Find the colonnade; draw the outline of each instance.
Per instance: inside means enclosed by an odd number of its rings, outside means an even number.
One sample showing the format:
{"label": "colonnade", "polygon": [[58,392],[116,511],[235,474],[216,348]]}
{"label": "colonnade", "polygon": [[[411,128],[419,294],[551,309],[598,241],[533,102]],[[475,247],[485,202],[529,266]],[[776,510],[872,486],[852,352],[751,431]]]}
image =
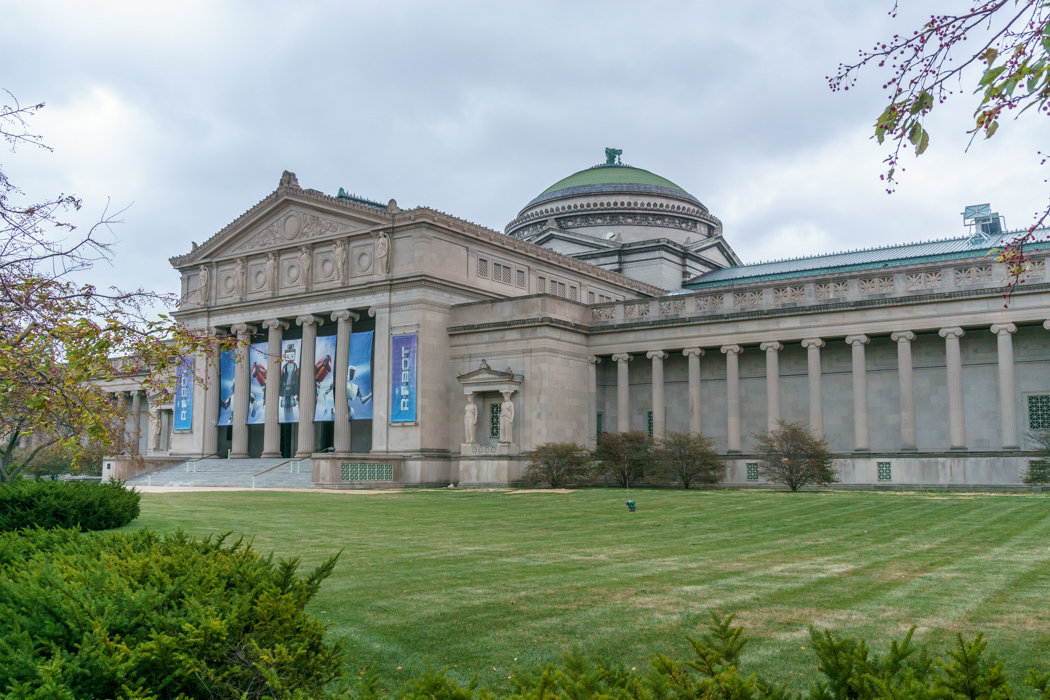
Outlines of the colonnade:
{"label": "colonnade", "polygon": [[[1019,450],[1014,371],[1013,335],[1018,330],[1014,323],[993,324],[989,329],[997,338],[1000,428],[1003,450]],[[967,450],[960,339],[966,332],[960,326],[940,328],[938,332],[945,342],[950,450]],[[912,343],[917,336],[911,331],[896,331],[889,336],[897,345],[898,372],[900,388],[901,446],[902,451],[917,451]],[[867,334],[847,335],[843,340],[851,346],[854,430],[854,451],[870,452],[865,346],[871,341]],[[719,347],[726,360],[727,452],[741,452],[739,356],[743,349],[740,345],[730,344]],[[807,351],[810,430],[821,435],[825,434],[821,383],[821,350],[829,342],[822,338],[803,338],[800,343]],[[767,425],[771,431],[780,418],[779,355],[784,346],[781,341],[772,339],[760,343],[759,348],[765,353],[767,412]],[[652,363],[653,437],[660,440],[666,433],[663,363],[669,352],[658,348],[645,354]],[[688,347],[680,350],[688,360],[689,431],[699,433],[702,428],[700,389],[700,359],[706,352],[700,347]],[[629,431],[629,364],[635,357],[628,353],[616,353],[610,358],[617,363],[617,432]],[[595,365],[600,358],[590,357],[589,392],[594,398],[597,392]],[[1042,324],[1050,331],[1050,320]]]}
{"label": "colonnade", "polygon": [[[294,457],[307,457],[314,452],[314,412],[316,385],[314,367],[316,350],[317,328],[325,321],[322,316],[307,314],[295,317],[294,323],[302,328],[299,393],[298,447]],[[284,333],[291,325],[290,321],[274,318],[265,320],[259,325],[267,331],[267,381],[265,391],[263,458],[281,457],[279,414],[279,398],[281,367],[281,349]],[[349,348],[353,322],[359,320],[359,315],[351,310],[341,309],[331,313],[330,318],[337,323],[334,377],[334,425],[333,444],[336,452],[351,452],[351,441],[347,389]],[[258,332],[258,327],[247,322],[232,325],[229,332],[238,338],[233,404],[231,458],[248,458],[249,454],[247,422],[250,396],[250,368],[248,356],[252,336]],[[217,449],[217,434],[212,428],[218,423],[218,394],[210,389],[218,386],[217,362],[205,363],[209,373],[205,405],[205,454],[215,454]]]}

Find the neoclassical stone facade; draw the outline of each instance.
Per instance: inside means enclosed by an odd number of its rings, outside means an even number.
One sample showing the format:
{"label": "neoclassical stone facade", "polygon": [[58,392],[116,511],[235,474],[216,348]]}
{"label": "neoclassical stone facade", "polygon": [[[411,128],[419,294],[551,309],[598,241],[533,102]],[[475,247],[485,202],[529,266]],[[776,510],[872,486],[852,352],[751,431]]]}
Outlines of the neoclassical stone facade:
{"label": "neoclassical stone facade", "polygon": [[[702,431],[728,458],[727,485],[758,484],[753,437],[780,419],[801,421],[830,440],[843,484],[929,486],[1017,486],[1028,455],[1025,433],[1050,426],[1050,282],[1038,247],[1027,278],[1007,301],[1001,286],[1007,272],[987,255],[1002,240],[976,236],[744,266],[722,236],[721,224],[697,199],[654,175],[609,162],[598,174],[578,173],[531,202],[502,234],[427,208],[405,210],[341,193],[335,197],[301,187],[292,173],[283,174],[278,189],[194,250],[170,261],[182,274],[181,322],[244,340],[236,364],[198,357],[188,414],[179,421],[180,404],[150,407],[140,396],[139,425],[154,411],[156,435],[143,452],[170,459],[312,457],[315,486],[512,484],[520,476],[523,453],[548,440],[591,444],[602,431]],[[353,339],[367,338],[371,355],[360,359]],[[251,355],[262,342],[275,351]]]}

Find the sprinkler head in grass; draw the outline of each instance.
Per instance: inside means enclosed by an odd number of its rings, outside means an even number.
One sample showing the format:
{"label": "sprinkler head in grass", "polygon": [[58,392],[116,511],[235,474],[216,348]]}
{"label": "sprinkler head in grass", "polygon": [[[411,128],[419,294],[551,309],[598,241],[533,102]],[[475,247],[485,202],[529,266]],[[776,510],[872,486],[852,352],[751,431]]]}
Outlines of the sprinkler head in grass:
{"label": "sprinkler head in grass", "polygon": [[626,502],[629,512],[633,512],[632,513],[636,511],[636,503],[633,499],[628,499]]}

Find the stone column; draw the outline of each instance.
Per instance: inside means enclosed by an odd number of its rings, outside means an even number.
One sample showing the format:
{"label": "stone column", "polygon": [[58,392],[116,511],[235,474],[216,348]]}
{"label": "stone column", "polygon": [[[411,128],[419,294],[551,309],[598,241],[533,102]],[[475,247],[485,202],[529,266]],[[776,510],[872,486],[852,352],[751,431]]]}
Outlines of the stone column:
{"label": "stone column", "polygon": [[870,341],[866,335],[846,336],[845,341],[852,346],[852,366],[855,442],[855,451],[865,452],[870,450],[869,439],[868,412],[866,389],[866,362],[864,345]]}
{"label": "stone column", "polygon": [[200,367],[196,369],[204,375],[203,408],[203,423],[202,458],[209,458],[217,455],[217,424],[219,413],[219,402],[220,386],[219,373],[220,349],[217,342],[213,353],[202,352],[198,357],[197,362]]}
{"label": "stone column", "polygon": [[807,359],[809,402],[809,425],[810,431],[819,436],[824,436],[822,393],[821,383],[822,373],[820,350],[825,344],[821,338],[810,338],[801,340],[801,346],[807,349]]}
{"label": "stone column", "polygon": [[780,417],[779,380],[779,352],[784,346],[777,341],[767,341],[760,344],[760,349],[766,353],[767,410],[767,428],[770,432],[776,429]]}
{"label": "stone column", "polygon": [[614,354],[611,359],[618,363],[617,370],[617,432],[629,432],[630,428],[629,421],[629,385],[628,362],[634,358],[628,354]]}
{"label": "stone column", "polygon": [[602,360],[595,356],[588,356],[588,387],[587,408],[588,412],[587,427],[587,445],[592,447],[596,444],[597,436],[597,374],[596,365]]}
{"label": "stone column", "polygon": [[965,334],[961,327],[947,327],[940,329],[939,334],[945,338],[948,397],[949,404],[950,450],[967,450],[964,408],[960,338]]}
{"label": "stone column", "polygon": [[132,404],[131,417],[133,428],[131,432],[130,439],[134,449],[130,451],[134,454],[145,454],[145,450],[142,449],[141,430],[142,411],[143,401],[143,391],[136,390],[132,392]]}
{"label": "stone column", "polygon": [[741,449],[739,371],[739,355],[742,351],[742,347],[738,345],[727,345],[721,347],[721,351],[726,355],[727,383],[727,452],[734,453],[739,453]]}
{"label": "stone column", "polygon": [[288,328],[288,323],[277,319],[265,320],[261,325],[268,330],[267,379],[265,391],[264,432],[264,444],[262,458],[277,458],[281,457],[280,444],[280,429],[279,418],[281,358],[282,353],[283,331]]}
{"label": "stone column", "polygon": [[1019,448],[1015,395],[1015,379],[1012,335],[1017,329],[1015,324],[1009,323],[992,325],[990,331],[997,335],[1000,409],[1002,450],[1015,450]]}
{"label": "stone column", "polygon": [[700,435],[702,429],[700,357],[704,355],[704,350],[700,348],[687,348],[683,350],[683,355],[688,358],[689,421],[689,432]]}
{"label": "stone column", "polygon": [[118,453],[129,453],[128,423],[127,392],[121,391],[114,394],[115,398],[120,420],[119,426],[121,427],[118,447]]}
{"label": "stone column", "polygon": [[664,388],[664,372],[663,361],[668,357],[668,353],[660,350],[647,352],[647,357],[652,360],[652,394],[653,416],[653,438],[661,441],[666,435],[666,422]]}
{"label": "stone column", "polygon": [[249,344],[256,328],[247,324],[241,323],[232,326],[231,331],[236,335],[238,343],[236,350],[236,358],[233,405],[231,458],[248,458],[248,428],[247,423],[250,389]]}
{"label": "stone column", "polygon": [[316,386],[315,369],[316,330],[322,319],[312,315],[303,315],[296,318],[296,323],[302,327],[300,374],[298,448],[295,457],[302,458],[310,456],[314,450],[314,419]]}
{"label": "stone column", "polygon": [[892,332],[891,339],[897,343],[898,355],[898,368],[900,395],[901,435],[902,451],[917,451],[917,438],[911,342],[915,339],[915,334],[910,331]]}
{"label": "stone column", "polygon": [[359,320],[359,315],[348,310],[338,310],[331,314],[331,319],[337,322],[337,331],[334,386],[334,450],[338,453],[351,453],[351,428],[348,405],[347,385],[350,344],[352,329],[352,322]]}
{"label": "stone column", "polygon": [[375,318],[374,349],[374,376],[372,377],[373,397],[372,445],[371,453],[386,453],[389,447],[391,372],[390,362],[391,344],[389,308],[384,306],[374,306],[368,309],[368,316]]}

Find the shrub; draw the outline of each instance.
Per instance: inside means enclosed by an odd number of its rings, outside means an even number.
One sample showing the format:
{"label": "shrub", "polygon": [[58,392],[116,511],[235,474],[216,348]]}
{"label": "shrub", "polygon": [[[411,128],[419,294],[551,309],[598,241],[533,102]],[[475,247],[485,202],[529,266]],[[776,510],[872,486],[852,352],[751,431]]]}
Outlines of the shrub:
{"label": "shrub", "polygon": [[545,443],[523,456],[528,460],[528,464],[522,475],[522,481],[531,484],[549,484],[551,488],[556,488],[576,481],[588,473],[590,465],[590,453],[586,448],[574,443]]}
{"label": "shrub", "polygon": [[680,484],[685,490],[694,484],[712,485],[721,481],[725,475],[725,462],[715,449],[712,439],[700,434],[684,432],[669,432],[665,438],[657,443],[653,454],[654,466],[648,475],[649,480],[659,483]]}
{"label": "shrub", "polygon": [[239,541],[227,545],[222,537],[197,540],[180,532],[162,537],[149,531],[80,535],[74,530],[36,530],[0,534],[0,698],[313,698],[323,696],[326,684],[342,677],[343,652],[339,643],[325,643],[325,625],[304,610],[335,565],[335,556],[304,577],[297,576],[297,560],[276,562]]}
{"label": "shrub", "polygon": [[592,458],[601,464],[600,472],[612,475],[620,486],[627,486],[644,478],[647,467],[651,466],[651,454],[653,447],[653,438],[641,431],[605,433],[598,436],[596,447],[592,454]]}
{"label": "shrub", "polygon": [[825,485],[838,482],[832,463],[832,457],[827,440],[815,434],[799,423],[780,420],[773,431],[756,436],[756,451],[761,454],[760,472],[772,482],[784,484],[793,492],[804,486],[811,484]]}
{"label": "shrub", "polygon": [[0,532],[31,528],[70,528],[84,531],[112,529],[125,525],[138,517],[140,510],[140,494],[120,483],[95,483],[31,480],[19,479],[0,486]]}

